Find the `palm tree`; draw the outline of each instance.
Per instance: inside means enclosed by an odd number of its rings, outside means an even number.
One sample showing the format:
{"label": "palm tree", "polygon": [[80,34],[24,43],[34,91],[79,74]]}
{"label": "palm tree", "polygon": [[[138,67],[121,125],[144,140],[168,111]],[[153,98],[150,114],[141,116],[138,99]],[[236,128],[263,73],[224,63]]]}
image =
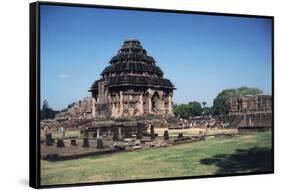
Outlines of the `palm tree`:
{"label": "palm tree", "polygon": [[205,109],[205,106],[208,104],[204,101],[203,100],[202,104]]}
{"label": "palm tree", "polygon": [[205,107],[207,103],[204,101],[202,103],[203,107],[202,111],[202,115],[205,115],[205,110],[206,112]]}

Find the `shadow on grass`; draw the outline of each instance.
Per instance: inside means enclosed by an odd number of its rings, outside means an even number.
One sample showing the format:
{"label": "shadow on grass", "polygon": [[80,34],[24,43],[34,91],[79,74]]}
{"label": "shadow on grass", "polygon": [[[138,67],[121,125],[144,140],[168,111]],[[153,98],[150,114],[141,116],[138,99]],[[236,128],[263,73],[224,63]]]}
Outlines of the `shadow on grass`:
{"label": "shadow on grass", "polygon": [[273,171],[272,154],[272,149],[267,148],[253,147],[254,148],[246,149],[237,149],[235,153],[233,154],[219,154],[214,156],[210,158],[201,159],[200,162],[201,164],[210,165],[215,165],[218,169],[215,174],[230,174],[237,173],[260,172],[269,172]]}

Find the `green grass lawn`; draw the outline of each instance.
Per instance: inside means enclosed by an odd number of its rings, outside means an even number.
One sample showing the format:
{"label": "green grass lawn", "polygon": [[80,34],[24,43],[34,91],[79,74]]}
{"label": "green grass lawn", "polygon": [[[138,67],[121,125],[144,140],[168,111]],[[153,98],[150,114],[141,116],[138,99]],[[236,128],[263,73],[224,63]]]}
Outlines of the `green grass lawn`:
{"label": "green grass lawn", "polygon": [[53,162],[41,160],[41,185],[77,183],[124,180],[137,179],[160,178],[166,177],[187,176],[208,175],[217,174],[240,173],[262,171],[271,171],[272,167],[271,158],[271,132],[266,132],[262,133],[255,133],[227,138],[213,138],[198,142],[167,147],[129,152],[117,153],[110,155],[104,155],[73,160]]}

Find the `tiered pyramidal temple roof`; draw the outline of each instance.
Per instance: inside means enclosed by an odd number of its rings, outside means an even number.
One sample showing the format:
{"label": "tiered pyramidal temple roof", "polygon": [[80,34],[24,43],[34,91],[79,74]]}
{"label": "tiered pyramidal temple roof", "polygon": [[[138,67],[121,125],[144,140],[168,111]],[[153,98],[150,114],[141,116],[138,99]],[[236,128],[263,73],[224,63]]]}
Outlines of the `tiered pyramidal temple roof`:
{"label": "tiered pyramidal temple roof", "polygon": [[[140,86],[155,86],[159,85],[163,88],[174,89],[174,85],[167,79],[163,79],[163,71],[157,66],[155,61],[153,57],[147,55],[147,51],[143,48],[138,40],[126,40],[116,56],[112,57],[110,61],[110,65],[103,70],[101,74],[103,78],[108,78],[108,87],[118,86],[131,85],[129,84]],[[96,81],[91,88],[91,91],[98,91],[98,81]]]}
{"label": "tiered pyramidal temple roof", "polygon": [[[141,45],[140,41],[133,39],[135,40],[126,40],[116,56],[113,56],[108,65],[101,73],[101,79],[94,82],[89,91],[92,92],[93,97],[99,105],[104,104],[108,104],[109,107],[116,106],[121,106],[121,111],[119,108],[118,114],[114,114],[121,117],[123,114],[123,107],[120,103],[120,100],[116,105],[112,103],[112,99],[117,95],[119,99],[122,93],[130,92],[132,96],[132,94],[137,94],[143,96],[149,89],[149,93],[152,97],[154,95],[152,94],[158,90],[157,97],[164,99],[167,95],[172,96],[172,92],[175,88],[171,81],[167,79],[163,78],[163,71],[157,66],[155,61],[153,57],[149,56],[146,51]],[[144,113],[144,111],[138,109],[136,112]],[[152,110],[147,110],[151,114]],[[103,105],[103,109],[107,106]],[[131,105],[132,108],[136,105]],[[144,102],[138,102],[142,104]],[[112,109],[111,112],[115,112]],[[158,101],[158,102],[160,106],[160,102]]]}

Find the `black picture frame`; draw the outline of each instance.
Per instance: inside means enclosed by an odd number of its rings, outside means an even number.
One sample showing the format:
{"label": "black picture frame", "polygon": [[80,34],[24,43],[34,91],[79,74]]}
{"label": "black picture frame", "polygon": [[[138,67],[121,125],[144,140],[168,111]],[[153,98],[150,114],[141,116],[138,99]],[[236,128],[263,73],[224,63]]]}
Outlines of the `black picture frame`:
{"label": "black picture frame", "polygon": [[[247,175],[270,174],[274,173],[274,16],[254,15],[225,13],[209,12],[202,12],[186,10],[171,10],[150,8],[132,7],[112,6],[72,3],[46,2],[39,2],[30,3],[29,14],[30,15],[29,22],[30,47],[29,52],[30,63],[29,94],[30,107],[29,118],[30,123],[29,134],[29,185],[34,188],[48,188],[61,187],[84,186],[92,185],[113,184],[145,182],[186,179],[218,177],[237,176]],[[263,18],[270,19],[272,23],[272,32],[271,36],[272,50],[272,112],[272,171],[268,172],[253,172],[238,174],[218,174],[214,175],[192,176],[188,177],[184,176],[164,178],[150,179],[126,180],[122,181],[97,182],[73,184],[43,185],[40,184],[40,151],[40,104],[41,106],[40,98],[41,94],[40,89],[40,31],[40,5],[51,5],[69,7],[78,7],[97,8],[140,11],[174,13],[184,14],[207,15],[226,16],[252,18]]]}

